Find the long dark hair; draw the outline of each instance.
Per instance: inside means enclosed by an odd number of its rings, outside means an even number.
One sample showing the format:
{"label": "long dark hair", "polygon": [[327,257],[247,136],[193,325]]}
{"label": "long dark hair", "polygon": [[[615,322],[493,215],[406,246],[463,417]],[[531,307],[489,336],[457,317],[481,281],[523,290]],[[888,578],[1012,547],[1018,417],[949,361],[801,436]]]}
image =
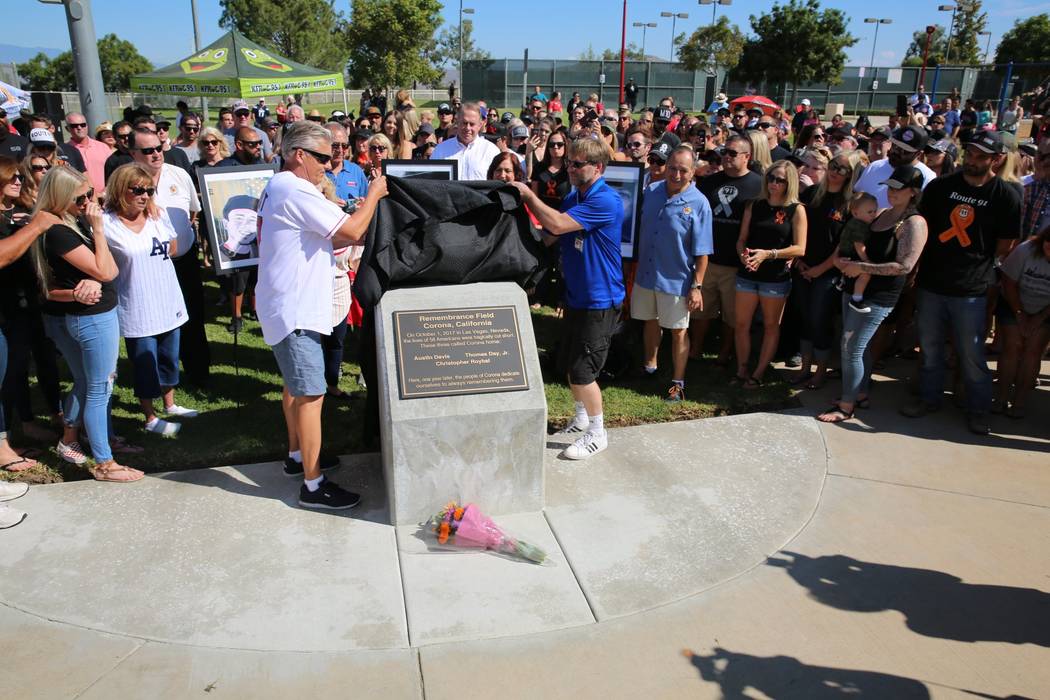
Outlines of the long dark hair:
{"label": "long dark hair", "polygon": [[550,139],[560,135],[565,145],[562,151],[562,167],[563,171],[567,167],[568,153],[568,149],[570,142],[567,131],[564,126],[553,128],[551,135],[548,139],[543,158],[538,163],[541,172],[547,170],[551,164],[551,156]]}
{"label": "long dark hair", "polygon": [[496,169],[503,161],[511,159],[516,182],[523,182],[520,163],[516,155],[510,151],[503,151],[495,156],[490,164],[487,174],[487,179],[492,180]]}

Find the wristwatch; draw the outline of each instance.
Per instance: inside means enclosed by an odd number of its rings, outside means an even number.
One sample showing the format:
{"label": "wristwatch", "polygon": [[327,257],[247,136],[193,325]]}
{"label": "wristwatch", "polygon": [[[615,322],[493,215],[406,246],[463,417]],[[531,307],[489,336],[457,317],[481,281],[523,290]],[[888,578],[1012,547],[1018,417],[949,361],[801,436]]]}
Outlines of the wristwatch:
{"label": "wristwatch", "polygon": [[702,289],[702,284],[694,284],[690,286],[690,291],[693,290],[697,290]]}

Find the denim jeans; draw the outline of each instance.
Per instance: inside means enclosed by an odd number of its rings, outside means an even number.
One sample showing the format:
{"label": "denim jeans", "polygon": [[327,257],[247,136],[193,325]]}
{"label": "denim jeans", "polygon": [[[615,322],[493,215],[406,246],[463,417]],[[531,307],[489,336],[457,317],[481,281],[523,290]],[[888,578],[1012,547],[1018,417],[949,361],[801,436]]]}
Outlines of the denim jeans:
{"label": "denim jeans", "polygon": [[870,342],[882,322],[890,313],[893,307],[880,306],[869,302],[867,306],[871,309],[869,313],[859,313],[849,306],[847,294],[842,296],[843,330],[841,344],[841,366],[843,384],[842,403],[854,403],[859,393],[868,394],[872,364]]}
{"label": "denim jeans", "polygon": [[802,354],[814,357],[818,363],[825,363],[829,359],[834,342],[834,309],[841,296],[841,292],[834,286],[836,275],[826,274],[813,280],[808,280],[800,275],[795,276],[792,296],[800,322],[799,343]]}
{"label": "denim jeans", "polygon": [[73,377],[73,389],[65,398],[64,416],[67,426],[82,425],[87,432],[93,456],[96,461],[103,462],[113,459],[110,448],[109,405],[115,375],[119,344],[119,330],[116,308],[96,315],[45,315],[45,328],[65,359]]}
{"label": "denim jeans", "polygon": [[919,289],[917,301],[917,322],[922,358],[920,373],[920,393],[922,400],[929,404],[939,405],[943,396],[946,365],[945,342],[949,331],[952,335],[958,363],[966,391],[967,412],[973,414],[987,413],[991,409],[992,389],[992,377],[986,363],[984,347],[985,335],[986,297],[950,297]]}
{"label": "denim jeans", "polygon": [[159,397],[165,389],[177,386],[179,382],[179,365],[180,327],[161,334],[136,338],[124,338],[128,356],[132,364],[134,375],[133,384],[135,397],[139,399],[153,399]]}

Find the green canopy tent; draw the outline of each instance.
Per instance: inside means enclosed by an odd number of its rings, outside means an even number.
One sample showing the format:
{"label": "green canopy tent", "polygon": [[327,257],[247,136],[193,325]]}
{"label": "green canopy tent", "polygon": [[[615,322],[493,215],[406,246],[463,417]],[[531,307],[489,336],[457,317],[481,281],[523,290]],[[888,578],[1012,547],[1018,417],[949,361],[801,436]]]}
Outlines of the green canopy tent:
{"label": "green canopy tent", "polygon": [[246,99],[276,95],[342,90],[345,82],[341,73],[330,73],[277,56],[235,31],[231,31],[204,49],[183,60],[158,70],[134,76],[131,81],[131,91],[195,97],[241,98]]}

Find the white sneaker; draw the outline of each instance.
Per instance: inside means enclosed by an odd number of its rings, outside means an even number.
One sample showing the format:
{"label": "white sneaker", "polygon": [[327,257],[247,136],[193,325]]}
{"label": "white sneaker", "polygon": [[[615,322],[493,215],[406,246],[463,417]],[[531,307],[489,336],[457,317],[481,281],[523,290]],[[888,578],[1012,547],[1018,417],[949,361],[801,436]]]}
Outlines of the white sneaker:
{"label": "white sneaker", "polygon": [[83,450],[82,446],[76,441],[66,444],[59,440],[56,449],[56,453],[66,462],[76,465],[82,465],[87,461],[87,457]]}
{"label": "white sneaker", "polygon": [[158,434],[164,437],[174,437],[181,429],[181,424],[167,421],[158,418],[144,425],[144,429],[148,432]]}
{"label": "white sneaker", "polygon": [[19,498],[27,493],[29,489],[29,484],[22,482],[0,482],[0,501],[9,501]]}
{"label": "white sneaker", "polygon": [[586,432],[589,422],[587,419],[580,420],[575,417],[567,426],[555,434],[557,436],[576,436]]}
{"label": "white sneaker", "polygon": [[175,417],[190,418],[196,417],[199,415],[198,411],[190,408],[182,407],[176,404],[173,405],[164,409],[164,412],[169,416]]}
{"label": "white sneaker", "polygon": [[587,432],[581,437],[563,451],[562,455],[568,459],[579,460],[587,459],[604,450],[608,447],[608,441],[607,432],[603,430],[600,434],[593,432]]}
{"label": "white sneaker", "polygon": [[20,523],[25,518],[27,514],[24,512],[16,510],[6,505],[0,505],[0,529],[4,529],[12,527]]}

